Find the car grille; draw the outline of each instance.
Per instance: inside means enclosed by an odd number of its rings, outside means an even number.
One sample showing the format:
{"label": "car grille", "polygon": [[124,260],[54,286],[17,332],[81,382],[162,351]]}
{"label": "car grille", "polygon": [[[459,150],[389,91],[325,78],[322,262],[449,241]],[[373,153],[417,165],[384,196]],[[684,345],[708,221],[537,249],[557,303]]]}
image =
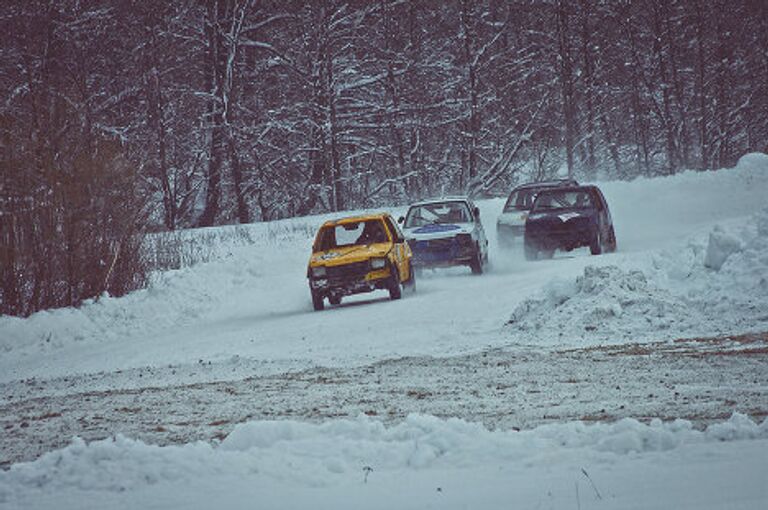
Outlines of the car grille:
{"label": "car grille", "polygon": [[369,261],[365,261],[336,266],[328,266],[326,270],[328,278],[341,278],[358,277],[366,275],[370,270]]}

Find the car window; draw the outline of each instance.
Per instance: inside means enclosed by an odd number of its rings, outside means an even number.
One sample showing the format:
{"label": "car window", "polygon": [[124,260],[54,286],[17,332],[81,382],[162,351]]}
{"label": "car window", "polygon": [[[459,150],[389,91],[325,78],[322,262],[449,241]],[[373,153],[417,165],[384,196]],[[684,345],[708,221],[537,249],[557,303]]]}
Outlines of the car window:
{"label": "car window", "polygon": [[593,199],[587,190],[570,190],[568,191],[549,191],[543,192],[537,196],[534,204],[533,211],[580,208],[587,208],[594,207]]}
{"label": "car window", "polygon": [[466,203],[461,201],[451,201],[447,202],[439,202],[415,206],[412,206],[409,210],[404,223],[405,228],[411,228],[436,223],[465,223],[472,222],[472,216]]}
{"label": "car window", "polygon": [[320,238],[320,250],[325,251],[331,249],[349,246],[388,242],[388,237],[384,225],[379,219],[356,222],[351,222],[325,227],[322,232]]}
{"label": "car window", "polygon": [[397,225],[393,222],[391,218],[387,216],[384,220],[389,230],[393,237],[396,242],[403,242],[404,238],[403,234],[399,229]]}
{"label": "car window", "polygon": [[509,212],[517,210],[521,210],[525,211],[530,210],[536,195],[534,188],[521,190],[513,191],[508,198],[504,208],[504,212]]}

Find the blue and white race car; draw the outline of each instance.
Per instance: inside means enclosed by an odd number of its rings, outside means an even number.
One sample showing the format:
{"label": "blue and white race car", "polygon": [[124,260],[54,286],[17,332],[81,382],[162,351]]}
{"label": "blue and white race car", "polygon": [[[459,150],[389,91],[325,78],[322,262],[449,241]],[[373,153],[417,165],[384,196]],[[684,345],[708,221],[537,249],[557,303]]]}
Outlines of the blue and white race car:
{"label": "blue and white race car", "polygon": [[413,253],[412,264],[417,268],[445,267],[463,265],[469,266],[474,274],[481,274],[488,262],[488,242],[480,218],[479,209],[466,197],[453,197],[421,202],[411,205],[405,217],[398,219],[402,223],[405,237]]}

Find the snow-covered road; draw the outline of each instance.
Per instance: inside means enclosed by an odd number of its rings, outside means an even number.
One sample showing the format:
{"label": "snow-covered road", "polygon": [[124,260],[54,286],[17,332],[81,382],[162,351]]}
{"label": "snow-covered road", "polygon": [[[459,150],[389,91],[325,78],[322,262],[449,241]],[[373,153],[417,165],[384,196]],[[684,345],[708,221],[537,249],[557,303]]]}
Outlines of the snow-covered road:
{"label": "snow-covered road", "polygon": [[[734,267],[731,274],[716,273],[703,266],[709,234],[718,225],[745,248],[759,249],[766,240],[753,232],[756,227],[750,217],[764,208],[768,177],[764,155],[748,155],[737,168],[718,172],[688,173],[668,178],[602,184],[614,217],[620,252],[592,258],[585,249],[557,255],[553,260],[526,263],[518,251],[498,251],[495,244],[495,221],[503,202],[497,199],[481,203],[482,214],[492,245],[490,272],[477,278],[462,268],[425,273],[418,283],[417,294],[392,303],[383,291],[347,298],[341,306],[313,313],[304,275],[311,241],[306,233],[325,218],[286,220],[310,225],[281,237],[265,235],[265,225],[253,225],[256,245],[215,247],[228,256],[213,262],[160,275],[151,288],[121,299],[105,299],[78,309],[43,312],[25,320],[0,317],[1,382],[24,379],[208,362],[223,366],[220,377],[230,377],[232,360],[250,360],[249,376],[258,363],[260,375],[316,366],[346,366],[405,356],[449,356],[516,344],[583,347],[600,343],[648,341],[768,329],[768,315],[752,309],[766,294],[759,284],[765,261],[754,255]],[[621,328],[613,328],[609,316],[591,333],[572,328],[579,318],[569,314],[547,318],[549,326],[532,333],[504,326],[518,305],[540,292],[558,296],[574,292],[570,287],[586,266],[617,266],[613,274],[589,274],[589,285],[615,287],[594,295],[570,296],[573,307],[610,308],[623,299],[646,302],[646,307],[621,317]],[[646,288],[636,292],[616,287],[617,279],[626,287],[636,286],[638,277],[646,281]],[[726,313],[711,313],[723,299],[728,302]],[[521,319],[537,320],[534,309]],[[539,305],[548,314],[557,312]],[[626,274],[637,269],[643,274]]]}
{"label": "snow-covered road", "polygon": [[[492,243],[490,272],[478,277],[461,268],[424,273],[416,294],[392,302],[384,292],[352,297],[320,313],[312,311],[305,275],[311,232],[326,218],[312,217],[246,227],[252,243],[216,243],[212,262],[156,275],[150,288],[122,298],[104,298],[80,308],[42,312],[27,319],[0,317],[0,407],[4,437],[0,454],[14,462],[66,444],[73,434],[95,439],[120,432],[155,444],[183,444],[199,438],[215,442],[250,420],[295,418],[333,425],[335,418],[368,414],[366,420],[395,426],[412,412],[455,417],[506,430],[579,419],[686,418],[696,424],[714,426],[735,410],[762,420],[768,406],[766,373],[768,316],[768,155],[746,155],[736,168],[623,183],[601,183],[616,224],[619,252],[593,258],[585,249],[534,263],[524,262],[520,250],[498,251],[495,242],[495,220],[503,201],[482,201],[481,214]],[[157,452],[144,444],[123,443],[88,447],[78,443],[63,451],[63,466],[84,473],[79,481],[48,483],[34,477],[61,475],[60,466],[46,459],[0,474],[0,506],[49,508],[62,495],[118,490],[95,483],[99,451],[114,461],[115,477],[129,478],[138,499],[109,496],[107,506],[146,506],[155,490],[125,473],[135,469],[121,460],[146,447],[150,466],[191,456],[217,464],[222,453],[193,446]],[[351,457],[342,455],[315,474],[287,475],[283,466],[308,461],[298,450],[280,461],[273,451],[256,471],[269,473],[260,482],[279,495],[292,485],[331,487],[328,506],[335,508],[344,473],[358,475]],[[573,502],[573,482],[560,460],[551,460],[561,481],[570,480],[569,497],[530,490],[529,506]],[[461,475],[429,459],[420,467],[425,484]],[[179,483],[188,490],[207,472],[203,467],[180,475],[190,485],[161,473],[149,475],[166,488]],[[412,455],[391,463],[387,482],[372,491],[394,486],[415,463]],[[487,472],[488,461],[460,455],[460,462],[491,486],[500,480]],[[733,438],[753,440],[756,452],[767,452],[768,432],[745,417],[755,430]],[[451,453],[452,425],[434,425],[430,436]],[[326,434],[285,422],[290,442]],[[621,441],[643,443],[647,425],[635,423]],[[397,507],[417,507],[438,502],[417,496],[418,486]],[[768,501],[765,492],[750,486],[742,508]],[[619,473],[632,473],[631,457],[611,449]],[[686,491],[672,491],[656,505],[661,509],[685,501]],[[622,503],[632,500],[629,474],[614,489]],[[351,449],[363,420],[335,440]],[[549,461],[539,458],[524,479],[541,475]],[[711,448],[695,446],[687,455],[706,457]],[[744,479],[724,477],[723,484],[734,490]],[[765,466],[765,455],[748,459],[753,468]],[[584,458],[595,460],[602,456],[592,444]],[[736,458],[727,452],[720,457],[724,468]],[[488,498],[505,498],[503,490],[490,490]],[[594,507],[617,508],[598,500],[591,494]],[[304,507],[298,495],[287,507]],[[246,501],[233,498],[230,507],[243,507]],[[752,332],[748,341],[727,338]],[[646,456],[638,462],[647,467],[655,461]],[[493,431],[477,431],[478,442]],[[622,435],[620,426],[605,433]],[[237,468],[226,477],[242,477]],[[532,437],[547,435],[536,427]],[[490,461],[506,463],[504,455]]]}

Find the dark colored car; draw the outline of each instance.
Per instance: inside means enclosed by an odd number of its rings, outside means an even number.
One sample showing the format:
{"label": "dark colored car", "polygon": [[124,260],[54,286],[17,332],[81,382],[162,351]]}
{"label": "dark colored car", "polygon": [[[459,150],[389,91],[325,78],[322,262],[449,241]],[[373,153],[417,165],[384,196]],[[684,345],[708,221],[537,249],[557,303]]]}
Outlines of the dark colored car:
{"label": "dark colored car", "polygon": [[413,263],[415,268],[431,268],[464,265],[469,266],[474,274],[481,274],[488,261],[488,242],[480,218],[479,210],[468,197],[453,197],[422,202],[411,205],[405,217],[399,219],[403,224],[404,234],[413,253]]}
{"label": "dark colored car", "polygon": [[559,187],[578,186],[577,181],[570,179],[557,180],[534,182],[521,185],[514,188],[509,195],[502,211],[497,220],[497,238],[500,245],[505,247],[514,245],[516,239],[523,239],[526,219],[536,196],[541,190]]}
{"label": "dark colored car", "polygon": [[590,185],[555,188],[543,190],[537,195],[526,221],[524,239],[525,256],[529,260],[534,260],[540,257],[551,258],[556,249],[568,251],[585,246],[589,247],[591,253],[595,255],[616,250],[616,237],[607,202],[599,188]]}

